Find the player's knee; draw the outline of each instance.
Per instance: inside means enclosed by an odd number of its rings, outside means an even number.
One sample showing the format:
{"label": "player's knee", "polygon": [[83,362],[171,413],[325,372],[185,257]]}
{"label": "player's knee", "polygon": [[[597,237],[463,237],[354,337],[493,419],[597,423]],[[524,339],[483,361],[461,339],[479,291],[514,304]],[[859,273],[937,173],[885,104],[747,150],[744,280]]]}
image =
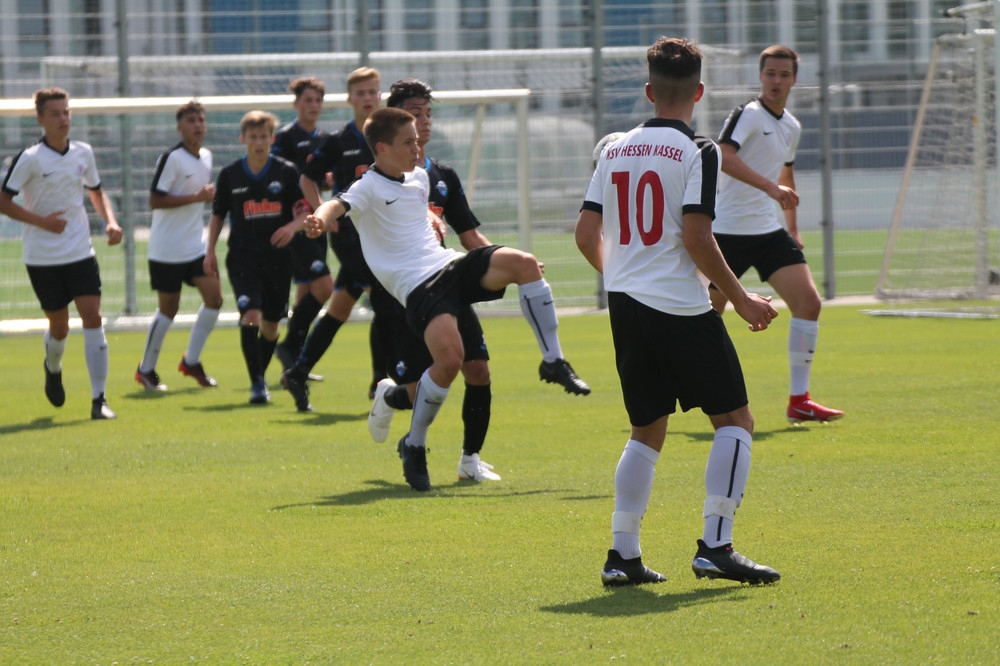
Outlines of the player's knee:
{"label": "player's knee", "polygon": [[541,267],[536,257],[530,253],[522,252],[518,252],[512,263],[519,284],[540,280],[543,277]]}
{"label": "player's knee", "polygon": [[489,367],[486,361],[482,360],[475,360],[464,363],[462,367],[462,372],[466,383],[475,386],[484,386],[489,384],[491,380]]}

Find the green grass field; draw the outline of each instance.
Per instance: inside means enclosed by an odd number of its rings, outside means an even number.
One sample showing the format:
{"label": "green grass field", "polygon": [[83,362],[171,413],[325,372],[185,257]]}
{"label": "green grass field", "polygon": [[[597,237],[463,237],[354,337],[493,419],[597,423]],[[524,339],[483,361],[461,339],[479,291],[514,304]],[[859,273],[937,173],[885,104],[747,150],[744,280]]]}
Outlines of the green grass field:
{"label": "green grass field", "polygon": [[783,573],[780,583],[766,588],[695,579],[689,567],[702,526],[703,476],[711,435],[706,417],[695,411],[673,417],[643,529],[644,561],[669,577],[661,586],[606,591],[597,576],[610,543],[614,468],[628,435],[615,372],[606,315],[562,317],[561,334],[566,355],[595,391],[588,397],[572,397],[536,379],[537,351],[529,329],[516,317],[483,320],[493,357],[494,416],[484,455],[504,480],[484,485],[456,482],[462,389],[458,385],[431,430],[429,464],[434,490],[418,495],[403,482],[394,442],[405,433],[408,414],[398,416],[388,442],[376,446],[366,434],[367,326],[348,324],[317,368],[328,380],[313,386],[314,414],[298,414],[271,369],[274,402],[251,408],[235,328],[216,330],[203,359],[222,386],[205,391],[174,371],[188,332],[169,333],[159,370],[171,391],[148,396],[132,381],[145,333],[112,331],[109,401],[120,417],[114,422],[91,422],[81,334],[71,335],[65,360],[66,406],[52,409],[42,394],[42,336],[0,337],[0,663],[422,664],[426,663],[637,664],[995,664],[1000,646],[1000,509],[996,433],[1000,368],[997,321],[874,318],[853,307],[829,307],[824,312],[811,392],[821,401],[846,410],[846,418],[828,426],[792,428],[785,422],[787,313],[768,331],[751,335],[731,313],[726,314],[745,369],[757,423],[750,484],[736,523],[736,548]]}

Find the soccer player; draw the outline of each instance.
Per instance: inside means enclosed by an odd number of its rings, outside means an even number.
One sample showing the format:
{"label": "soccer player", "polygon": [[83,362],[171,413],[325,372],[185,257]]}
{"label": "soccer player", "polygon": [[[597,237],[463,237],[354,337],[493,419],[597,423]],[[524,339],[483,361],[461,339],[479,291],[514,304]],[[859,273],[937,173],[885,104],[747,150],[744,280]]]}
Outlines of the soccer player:
{"label": "soccer player", "polygon": [[[812,400],[809,393],[811,366],[816,347],[821,301],[802,250],[803,244],[797,228],[796,208],[799,202],[795,187],[793,164],[801,130],[800,122],[786,109],[788,97],[797,79],[798,55],[792,49],[782,46],[769,46],[759,56],[760,96],[734,109],[727,119],[718,140],[722,153],[722,177],[713,231],[727,263],[738,277],[753,266],[762,280],[769,283],[790,310],[788,353],[790,369],[790,397],[786,412],[787,420],[794,424],[810,421],[826,422],[842,418],[843,411],[825,407]],[[710,290],[713,306],[721,313],[728,299],[714,284]],[[784,227],[779,216],[778,204],[783,214]]]}
{"label": "soccer player", "polygon": [[[306,164],[300,180],[305,197],[314,210],[321,204],[320,184],[325,182],[327,172],[333,172],[333,193],[343,192],[370,167],[374,159],[362,132],[365,121],[378,106],[381,98],[379,71],[370,67],[362,67],[351,72],[347,78],[347,100],[353,110],[353,119],[323,141]],[[373,276],[362,252],[359,238],[351,219],[341,221],[339,233],[330,236],[330,245],[340,264],[334,283],[334,293],[326,312],[315,324],[294,364],[282,374],[282,383],[294,397],[298,411],[311,411],[305,379],[329,347],[340,328],[348,319],[357,300],[371,286]],[[373,397],[375,386],[385,375],[381,371],[383,354],[376,338],[371,338],[373,377],[370,385],[369,398]]]}
{"label": "soccer player", "polygon": [[476,248],[465,254],[443,247],[428,219],[429,183],[426,170],[418,166],[420,150],[414,116],[399,108],[384,108],[374,112],[364,126],[365,137],[375,156],[374,166],[346,191],[323,204],[307,220],[312,236],[325,230],[336,231],[338,218],[350,212],[354,215],[364,252],[375,276],[400,303],[405,303],[408,324],[423,338],[434,362],[421,376],[416,391],[410,431],[396,446],[403,463],[404,478],[414,490],[427,491],[431,487],[425,459],[427,430],[437,414],[461,368],[465,355],[458,319],[463,308],[476,302],[501,298],[508,284],[517,284],[523,314],[531,326],[543,355],[543,363],[554,364],[560,384],[581,394],[586,387],[562,356],[557,330],[558,324],[552,293],[534,256],[516,249],[494,245]]}
{"label": "soccer player", "polygon": [[[434,362],[423,341],[407,327],[404,308],[376,280],[371,293],[373,303],[383,298],[386,305],[379,310],[396,313],[394,317],[379,315],[372,325],[382,326],[377,333],[387,349],[386,378],[379,381],[369,418],[369,431],[375,441],[382,442],[387,438],[395,409],[411,409],[420,376]],[[435,214],[443,217],[456,233],[463,248],[468,251],[492,244],[479,230],[480,223],[469,207],[460,179],[454,169],[426,155],[425,150],[431,136],[433,95],[430,86],[416,79],[403,79],[392,84],[386,103],[389,107],[404,109],[415,117],[418,136],[419,162],[427,172],[431,186],[429,206]],[[466,306],[459,314],[458,321],[465,355],[461,368],[465,383],[462,417],[464,426],[463,450],[458,466],[458,478],[479,482],[502,478],[479,456],[485,441],[491,414],[491,393],[488,349],[479,320],[471,306]]]}
{"label": "soccer player", "polygon": [[179,309],[182,285],[185,283],[198,289],[203,300],[191,331],[187,348],[178,366],[178,371],[194,379],[203,387],[217,387],[217,381],[206,374],[200,359],[204,347],[217,322],[223,300],[219,276],[207,276],[204,271],[206,244],[203,238],[204,204],[213,201],[215,186],[212,179],[212,153],[203,146],[206,129],[205,109],[198,101],[190,101],[180,106],[175,114],[181,141],[158,158],[148,201],[153,212],[148,249],[148,260],[151,285],[158,295],[158,306],[148,330],[143,357],[135,373],[135,380],[148,391],[165,391],[168,387],[162,383],[155,369],[165,337]]}
{"label": "soccer player", "polygon": [[700,50],[689,40],[661,37],[647,50],[648,78],[644,91],[656,115],[605,148],[600,155],[576,225],[576,242],[583,255],[605,278],[617,368],[632,432],[614,472],[615,503],[611,521],[612,545],[600,576],[605,586],[663,582],[665,577],[642,564],[639,530],[648,506],[657,462],[664,442],[668,421],[678,402],[684,411],[699,406],[716,430],[705,473],[704,529],[691,567],[696,575],[755,583],[776,582],[780,574],[741,555],[732,549],[733,517],[743,497],[749,473],[753,423],[740,364],[720,314],[711,307],[708,291],[698,275],[699,270],[725,293],[752,331],[764,330],[778,313],[764,297],[747,293],[725,262],[711,234],[721,155],[712,140],[695,135],[690,127],[694,106],[703,94]]}
{"label": "soccer player", "polygon": [[[312,239],[304,234],[296,234],[291,244],[293,279],[296,285],[295,305],[287,327],[285,338],[275,349],[275,354],[285,369],[293,365],[301,350],[313,322],[334,291],[334,284],[327,261],[327,236]],[[313,153],[329,134],[317,128],[325,94],[325,86],[317,77],[293,79],[288,88],[295,96],[296,119],[276,132],[271,153],[293,162],[302,173]]]}
{"label": "soccer player", "polygon": [[287,315],[291,275],[291,257],[288,247],[296,233],[303,230],[303,221],[308,210],[300,189],[298,169],[291,163],[269,153],[278,121],[272,114],[261,111],[250,111],[240,121],[240,140],[246,147],[246,156],[223,168],[218,176],[209,225],[208,244],[204,264],[205,275],[218,276],[216,246],[226,217],[231,218],[226,265],[240,314],[240,341],[251,383],[249,403],[264,404],[270,400],[265,374],[277,342],[280,321]]}
{"label": "soccer player", "polygon": [[[85,190],[97,214],[104,222],[109,245],[116,245],[122,241],[122,232],[107,194],[102,190],[93,150],[89,144],[70,139],[71,117],[68,92],[58,88],[44,88],[33,93],[37,121],[44,131],[41,140],[20,152],[13,160],[0,190],[0,213],[24,224],[23,257],[32,286],[48,321],[48,328],[44,335],[45,357],[45,394],[51,404],[60,408],[66,400],[62,379],[62,361],[69,332],[69,303],[73,302],[82,321],[84,337],[84,352],[92,390],[91,419],[115,419],[115,413],[108,407],[105,394],[109,365],[108,347],[100,309],[101,283],[99,268],[90,238],[90,226],[83,200]],[[23,192],[24,206],[14,202],[14,197]]]}

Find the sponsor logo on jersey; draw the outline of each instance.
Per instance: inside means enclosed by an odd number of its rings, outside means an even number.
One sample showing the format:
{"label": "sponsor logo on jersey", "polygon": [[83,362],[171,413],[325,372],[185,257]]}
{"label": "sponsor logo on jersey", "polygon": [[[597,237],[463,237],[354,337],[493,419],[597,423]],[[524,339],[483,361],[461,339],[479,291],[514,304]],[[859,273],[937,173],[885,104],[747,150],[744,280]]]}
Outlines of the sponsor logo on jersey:
{"label": "sponsor logo on jersey", "polygon": [[276,215],[280,215],[282,211],[282,204],[279,202],[273,202],[267,199],[260,201],[244,201],[243,210],[244,219],[251,219],[261,217],[270,217]]}
{"label": "sponsor logo on jersey", "polygon": [[629,144],[621,146],[610,147],[605,150],[603,154],[607,160],[613,160],[619,157],[645,157],[652,156],[661,157],[679,162],[683,162],[683,149],[673,146],[662,144]]}

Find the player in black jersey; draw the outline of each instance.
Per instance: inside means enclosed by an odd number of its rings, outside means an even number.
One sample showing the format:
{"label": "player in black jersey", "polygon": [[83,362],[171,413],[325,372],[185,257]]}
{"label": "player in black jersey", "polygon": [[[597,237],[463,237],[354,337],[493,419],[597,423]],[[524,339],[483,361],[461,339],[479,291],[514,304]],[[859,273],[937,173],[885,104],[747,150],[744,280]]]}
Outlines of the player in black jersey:
{"label": "player in black jersey", "polygon": [[263,404],[271,399],[264,376],[277,342],[279,322],[287,315],[291,275],[291,254],[288,247],[296,233],[303,230],[302,223],[309,211],[300,187],[298,171],[293,164],[270,153],[277,117],[262,111],[251,111],[242,117],[240,140],[246,147],[246,156],[223,168],[218,176],[209,227],[208,244],[204,266],[206,275],[218,275],[216,247],[227,214],[231,220],[226,265],[240,314],[241,346],[251,381],[250,404]]}
{"label": "player in black jersey", "polygon": [[[305,342],[310,327],[325,303],[333,295],[334,284],[327,261],[327,236],[311,239],[304,234],[296,234],[291,244],[293,279],[296,285],[295,305],[287,327],[285,338],[275,349],[275,354],[285,369],[291,367]],[[294,105],[298,118],[277,131],[271,153],[294,163],[301,173],[317,148],[329,135],[317,127],[325,93],[325,85],[316,77],[294,79],[288,87],[295,97]],[[320,183],[326,188],[325,173]]]}
{"label": "player in black jersey", "polygon": [[[393,316],[379,316],[375,321],[380,339],[385,342],[387,378],[379,381],[369,419],[369,432],[375,441],[385,441],[395,409],[412,409],[419,377],[433,362],[425,343],[407,326],[404,309],[377,280],[371,291],[372,302],[382,311],[392,312]],[[423,167],[427,171],[431,187],[429,208],[456,232],[463,248],[467,250],[490,245],[490,241],[479,231],[480,223],[470,208],[461,181],[453,168],[427,156],[425,150],[431,136],[433,95],[430,86],[416,79],[403,79],[391,85],[387,106],[405,109],[415,117]],[[470,305],[458,320],[466,355],[461,370],[466,383],[462,412],[464,426],[463,451],[458,468],[458,478],[478,481],[501,479],[479,455],[484,443],[491,415],[491,393],[488,349],[478,317]]]}
{"label": "player in black jersey", "polygon": [[[347,80],[347,100],[354,110],[354,118],[338,131],[327,136],[305,164],[300,181],[304,195],[314,210],[321,204],[320,185],[325,182],[327,173],[333,173],[333,194],[344,191],[369,168],[374,159],[361,130],[369,115],[378,107],[380,99],[380,74],[375,68],[363,67],[352,71]],[[334,293],[326,312],[313,327],[294,365],[282,374],[282,382],[296,398],[297,408],[302,412],[310,409],[305,387],[295,383],[303,380],[329,347],[342,324],[350,317],[353,307],[364,291],[369,289],[374,279],[361,251],[360,239],[348,216],[341,223],[338,232],[330,235],[330,245],[340,264],[334,284]],[[378,350],[378,341],[372,338],[373,378],[369,392],[373,395],[375,384],[385,375],[381,371],[384,354]]]}

